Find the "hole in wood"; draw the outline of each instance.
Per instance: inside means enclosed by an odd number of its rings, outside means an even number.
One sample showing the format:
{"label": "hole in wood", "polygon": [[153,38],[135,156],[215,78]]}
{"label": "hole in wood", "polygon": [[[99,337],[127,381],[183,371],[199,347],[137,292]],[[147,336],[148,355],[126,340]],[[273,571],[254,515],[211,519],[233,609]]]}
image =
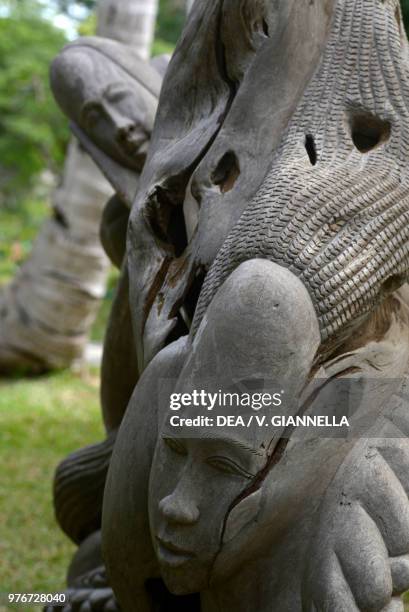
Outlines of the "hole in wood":
{"label": "hole in wood", "polygon": [[223,155],[218,164],[211,177],[212,182],[216,185],[218,185],[222,193],[226,193],[233,189],[236,181],[240,174],[240,170],[238,160],[234,152],[230,151]]}
{"label": "hole in wood", "polygon": [[69,225],[67,220],[63,212],[56,206],[54,206],[53,209],[53,217],[54,219],[59,225],[65,229],[69,229]]}
{"label": "hole in wood", "polygon": [[315,142],[314,138],[311,134],[307,134],[305,138],[305,148],[307,152],[311,165],[316,165],[317,161],[317,154]]}
{"label": "hole in wood", "polygon": [[268,24],[264,18],[262,21],[262,28],[263,32],[266,37],[269,37],[269,29]]}
{"label": "hole in wood", "polygon": [[350,122],[352,139],[355,146],[361,153],[366,153],[387,141],[390,137],[391,131],[391,126],[390,122],[382,119],[368,112],[356,112],[351,117]]}
{"label": "hole in wood", "polygon": [[148,208],[148,216],[151,227],[156,237],[170,249],[175,257],[179,257],[183,253],[187,246],[188,242],[185,221],[183,211],[183,206],[173,202],[165,189],[157,187],[155,195]]}

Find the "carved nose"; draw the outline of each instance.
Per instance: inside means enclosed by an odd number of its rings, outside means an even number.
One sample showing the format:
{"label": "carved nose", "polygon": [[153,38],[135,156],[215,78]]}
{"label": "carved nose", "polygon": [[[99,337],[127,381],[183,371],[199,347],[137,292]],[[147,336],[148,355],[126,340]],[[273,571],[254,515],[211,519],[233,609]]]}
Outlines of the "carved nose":
{"label": "carved nose", "polygon": [[198,520],[200,515],[199,510],[193,502],[188,502],[184,500],[179,496],[172,494],[162,499],[159,503],[159,509],[162,515],[171,523],[183,525],[190,525],[195,524]]}

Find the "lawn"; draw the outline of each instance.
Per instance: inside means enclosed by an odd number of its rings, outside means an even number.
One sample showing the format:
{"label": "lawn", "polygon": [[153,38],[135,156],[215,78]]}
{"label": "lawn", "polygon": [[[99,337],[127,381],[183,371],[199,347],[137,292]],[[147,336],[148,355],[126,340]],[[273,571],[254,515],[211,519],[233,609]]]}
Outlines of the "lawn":
{"label": "lawn", "polygon": [[[104,435],[99,405],[99,371],[84,368],[82,372],[58,372],[35,378],[0,379],[0,454],[1,476],[0,499],[0,594],[7,592],[57,592],[65,588],[65,572],[75,547],[60,530],[54,519],[52,501],[52,483],[55,466],[70,452],[102,439]],[[0,285],[8,282],[30,252],[33,241],[43,221],[49,213],[48,204],[28,198],[17,210],[0,210]],[[101,341],[115,288],[117,273],[113,270],[109,278],[107,293],[103,301],[91,334],[92,340]],[[23,606],[25,611],[42,609],[34,606]],[[0,612],[7,609],[17,611],[17,605],[9,608],[0,606]]]}
{"label": "lawn", "polygon": [[102,439],[104,435],[100,415],[98,395],[99,378],[96,372],[85,371],[81,375],[68,372],[61,372],[34,379],[0,382],[0,463],[2,467],[2,485],[0,489],[0,571],[2,592],[57,592],[64,588],[67,564],[75,548],[57,527],[53,514],[52,499],[52,480],[55,467],[61,459],[74,450]]}

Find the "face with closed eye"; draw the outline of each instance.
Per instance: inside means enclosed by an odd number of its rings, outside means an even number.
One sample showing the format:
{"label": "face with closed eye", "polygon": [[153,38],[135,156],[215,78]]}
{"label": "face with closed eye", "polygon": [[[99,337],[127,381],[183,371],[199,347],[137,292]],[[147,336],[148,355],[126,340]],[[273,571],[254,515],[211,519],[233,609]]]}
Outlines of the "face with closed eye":
{"label": "face with closed eye", "polygon": [[218,578],[211,574],[213,565],[221,546],[226,517],[232,504],[249,485],[254,477],[264,465],[266,460],[265,453],[233,437],[208,437],[184,439],[163,435],[158,441],[150,479],[149,511],[153,544],[160,565],[162,577],[170,591],[175,594],[184,594],[202,591]]}
{"label": "face with closed eye", "polygon": [[153,119],[149,110],[152,106],[152,97],[139,82],[124,70],[115,62],[94,49],[77,45],[63,51],[53,64],[51,75],[55,97],[64,111],[87,135],[99,148],[124,166],[140,170],[146,156]]}

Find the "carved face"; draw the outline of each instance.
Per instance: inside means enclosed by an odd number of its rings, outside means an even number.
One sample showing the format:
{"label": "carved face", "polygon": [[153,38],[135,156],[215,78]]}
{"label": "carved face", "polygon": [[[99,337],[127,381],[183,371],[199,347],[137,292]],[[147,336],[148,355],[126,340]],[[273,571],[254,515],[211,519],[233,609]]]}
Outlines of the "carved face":
{"label": "carved face", "polygon": [[[216,438],[184,439],[164,436],[159,438],[150,478],[149,511],[153,544],[160,565],[162,577],[170,591],[175,594],[184,594],[202,591],[218,579],[213,573],[214,562],[221,548],[224,527],[231,505],[248,486],[255,475],[264,466],[265,454],[235,438]],[[235,569],[232,564],[231,571]]]}
{"label": "carved face", "polygon": [[144,110],[141,106],[141,101],[135,104],[136,95],[130,84],[123,81],[117,81],[111,83],[100,91],[98,97],[91,97],[85,101],[81,110],[80,124],[93,142],[98,143],[102,150],[109,152],[119,161],[128,166],[139,168],[143,162],[143,158],[146,153],[149,140],[149,135],[144,126]]}
{"label": "carved face", "polygon": [[116,63],[97,51],[89,48],[85,50],[79,46],[66,49],[56,61],[53,67],[52,75],[54,91],[62,108],[84,131],[99,148],[122,164],[131,168],[140,169],[143,163],[148,145],[150,129],[148,107],[139,83],[129,75]]}

